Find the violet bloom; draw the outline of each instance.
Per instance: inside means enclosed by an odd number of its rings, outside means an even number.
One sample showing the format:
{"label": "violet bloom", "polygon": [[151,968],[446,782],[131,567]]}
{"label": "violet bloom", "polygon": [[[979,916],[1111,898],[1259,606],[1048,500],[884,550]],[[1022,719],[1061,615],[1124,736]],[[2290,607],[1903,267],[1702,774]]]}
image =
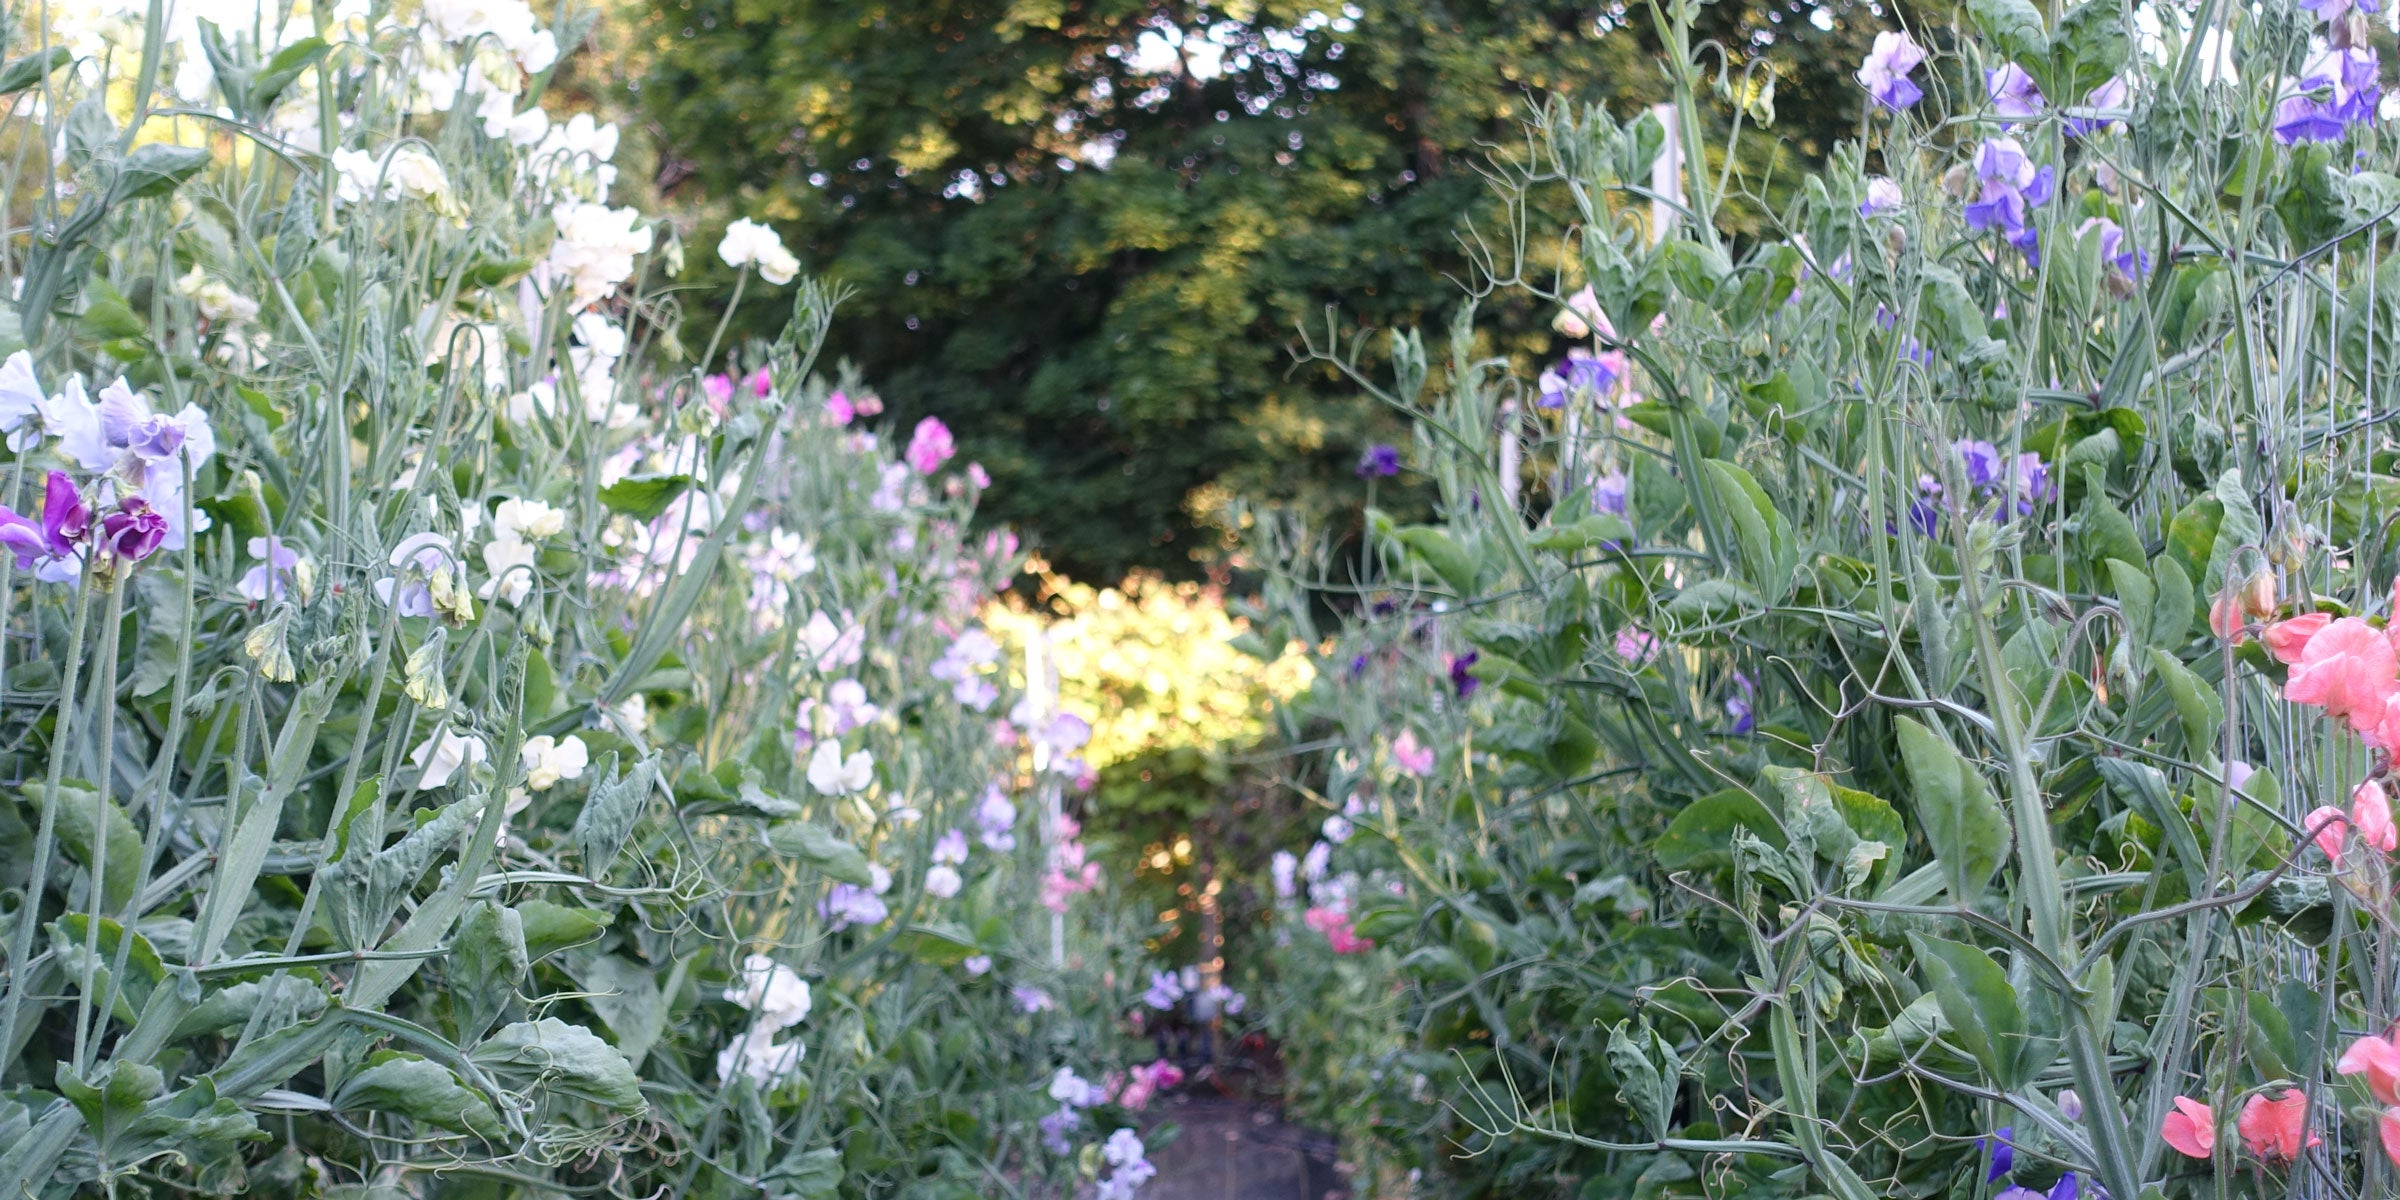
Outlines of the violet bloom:
{"label": "violet bloom", "polygon": [[2101,256],[2105,264],[2127,279],[2139,278],[2146,273],[2147,257],[2131,244],[2124,230],[2114,222],[2104,217],[2094,217],[2087,220],[2077,229],[2076,238],[2079,242],[2088,234],[2096,234],[2100,239]]}
{"label": "violet bloom", "polygon": [[[2122,76],[2114,76],[2087,94],[2084,100],[2084,107],[2099,110],[2121,110],[2127,106],[2129,97],[2128,85]],[[2118,125],[2119,121],[2093,118],[2069,118],[2064,124],[2064,133],[2070,137],[2084,137],[2103,128]]]}
{"label": "violet bloom", "polygon": [[1907,519],[1921,536],[1931,539],[1937,535],[1941,511],[1942,485],[1929,474],[1918,478],[1918,496],[1910,502]]}
{"label": "violet bloom", "polygon": [[1953,444],[1953,449],[1964,466],[1966,481],[1970,487],[1978,490],[1991,488],[1999,481],[2002,469],[2001,453],[1992,443],[1968,439],[1961,439]]}
{"label": "violet bloom", "polygon": [[1866,179],[1865,199],[1858,209],[1861,216],[1871,218],[1886,215],[1900,209],[1905,202],[1904,193],[1896,182],[1884,176],[1871,176]]}
{"label": "violet bloom", "polygon": [[72,477],[54,469],[47,476],[39,523],[0,506],[0,544],[16,554],[18,567],[33,569],[37,579],[47,582],[72,582],[79,578],[80,548],[91,539],[92,515]]}
{"label": "violet bloom", "polygon": [[951,433],[943,422],[934,417],[925,417],[917,424],[905,453],[908,463],[918,474],[930,476],[945,462],[956,454],[956,448]]}
{"label": "violet bloom", "polygon": [[1629,492],[1629,481],[1622,472],[1613,470],[1598,477],[1594,482],[1592,504],[1595,513],[1606,513],[1622,517],[1627,515]]}
{"label": "violet bloom", "polygon": [[101,544],[117,557],[130,562],[139,562],[149,557],[166,537],[167,524],[163,516],[151,508],[148,502],[137,496],[129,496],[121,500],[119,509],[103,518]]}
{"label": "violet bloom", "polygon": [[1595,397],[1605,395],[1612,390],[1621,373],[1619,363],[1611,356],[1596,354],[1578,347],[1569,351],[1564,361],[1540,377],[1536,406],[1547,409],[1560,409],[1578,393],[1588,392]]}
{"label": "violet bloom", "polygon": [[2003,136],[1984,141],[1974,156],[1974,170],[1983,187],[1977,200],[1967,203],[1963,211],[1969,226],[1978,229],[1999,228],[2009,244],[2024,252],[2030,264],[2039,265],[2038,234],[2029,221],[2031,209],[2046,204],[2055,194],[2055,172],[2049,165],[2036,166],[2014,138]]}
{"label": "violet bloom", "polygon": [[1174,1008],[1184,995],[1184,990],[1176,974],[1171,971],[1154,971],[1148,988],[1141,998],[1144,1004],[1154,1009],[1165,1011]]}
{"label": "violet bloom", "polygon": [[1378,443],[1369,446],[1357,463],[1356,474],[1361,478],[1392,477],[1399,473],[1400,461],[1396,448],[1390,445]]}
{"label": "violet bloom", "polygon": [[2288,145],[2304,142],[2329,142],[2341,140],[2350,125],[2374,120],[2380,98],[2379,57],[2373,47],[2355,47],[2320,51],[2309,59],[2300,78],[2291,85],[2298,92],[2279,102],[2274,129],[2276,139]]}
{"label": "violet bloom", "polygon": [[1724,702],[1725,711],[1733,718],[1732,731],[1737,734],[1749,734],[1755,730],[1755,684],[1745,673],[1736,670],[1732,676],[1736,692]]}
{"label": "violet bloom", "polygon": [[264,560],[260,565],[250,568],[237,584],[237,593],[255,603],[281,600],[285,590],[285,577],[299,565],[300,555],[283,544],[279,538],[255,537],[248,540],[247,549],[252,557]]}
{"label": "violet bloom", "polygon": [[2037,454],[2027,452],[2018,454],[2010,470],[2010,490],[2018,515],[2030,515],[2038,505],[2053,499],[2054,493],[2045,462]]}
{"label": "violet bloom", "polygon": [[1987,73],[1987,88],[1996,116],[2004,121],[2032,119],[2039,116],[2045,100],[2031,76],[2016,64],[2010,63]]}
{"label": "violet bloom", "polygon": [[1044,1147],[1054,1154],[1065,1155],[1075,1149],[1067,1136],[1080,1125],[1080,1115],[1073,1107],[1062,1105],[1058,1110],[1039,1119],[1038,1125]]}
{"label": "violet bloom", "polygon": [[2013,1168],[2013,1126],[2001,1126],[1988,1138],[1977,1139],[1978,1152],[1988,1154],[1990,1164],[1987,1173],[1987,1182],[1994,1182],[2007,1175]]}
{"label": "violet bloom", "polygon": [[1855,76],[1875,102],[1894,112],[1908,108],[1922,98],[1923,92],[1907,76],[1925,60],[1925,54],[1904,31],[1886,31],[1877,34],[1870,53]]}
{"label": "violet bloom", "polygon": [[1479,659],[1479,652],[1470,651],[1464,654],[1450,657],[1448,665],[1448,674],[1456,695],[1462,699],[1470,697],[1482,682],[1471,673],[1471,669]]}

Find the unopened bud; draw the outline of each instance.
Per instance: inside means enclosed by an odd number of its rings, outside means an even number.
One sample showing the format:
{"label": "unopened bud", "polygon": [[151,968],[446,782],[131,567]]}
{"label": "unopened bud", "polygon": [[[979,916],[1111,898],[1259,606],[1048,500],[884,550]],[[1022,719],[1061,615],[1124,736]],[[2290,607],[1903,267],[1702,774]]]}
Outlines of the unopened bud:
{"label": "unopened bud", "polygon": [[2248,579],[2241,590],[2241,605],[2243,613],[2251,618],[2262,619],[2272,616],[2278,607],[2278,597],[2276,579],[2271,569],[2261,568]]}
{"label": "unopened bud", "polygon": [[2213,634],[2222,639],[2237,640],[2244,625],[2238,588],[2228,587],[2217,594],[2212,602],[2209,615],[2209,626]]}
{"label": "unopened bud", "polygon": [[1972,176],[1967,165],[1962,163],[1946,171],[1940,179],[1940,188],[1951,197],[1964,199],[1971,190]]}
{"label": "unopened bud", "polygon": [[2056,1095],[2056,1102],[2062,1116],[2071,1121],[2081,1120],[2084,1110],[2083,1104],[2077,1092],[2072,1089],[2063,1089]]}
{"label": "unopened bud", "polygon": [[1885,248],[1890,258],[1897,259],[1905,252],[1908,242],[1907,229],[1900,223],[1895,221],[1887,225],[1884,236]]}

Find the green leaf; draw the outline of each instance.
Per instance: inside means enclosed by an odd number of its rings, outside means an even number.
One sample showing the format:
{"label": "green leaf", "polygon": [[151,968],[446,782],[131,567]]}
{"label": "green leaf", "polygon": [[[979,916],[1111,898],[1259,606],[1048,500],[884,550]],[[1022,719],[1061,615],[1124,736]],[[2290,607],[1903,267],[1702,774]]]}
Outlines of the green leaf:
{"label": "green leaf", "polygon": [[2124,6],[2116,0],[2089,0],[2063,13],[2053,42],[2051,72],[2044,85],[2051,89],[2053,104],[2080,106],[2087,95],[2121,71],[2130,57],[2132,43],[2124,22]]}
{"label": "green leaf", "polygon": [[172,192],[209,162],[212,155],[206,147],[189,147],[163,143],[148,143],[132,150],[120,165],[109,203],[113,205],[132,200],[164,196]]}
{"label": "green leaf", "polygon": [[2008,59],[2031,71],[2047,75],[2049,66],[2050,38],[2039,10],[2027,0],[1968,0],[1967,10],[1989,43]]}
{"label": "green leaf", "polygon": [[1693,868],[1712,868],[1730,863],[1731,842],[1735,829],[1747,829],[1766,842],[1779,848],[1788,845],[1786,834],[1774,815],[1758,799],[1739,789],[1728,789],[1692,802],[1671,821],[1666,831],[1653,844],[1653,853],[1662,868],[1671,871]]}
{"label": "green leaf", "polygon": [[1790,591],[1798,562],[1798,550],[1790,525],[1748,471],[1722,460],[1708,459],[1701,464],[1716,506],[1732,520],[1736,547],[1745,576],[1769,604],[1781,601]]}
{"label": "green leaf", "polygon": [[101,917],[96,942],[96,962],[82,963],[83,948],[92,928],[89,913],[63,913],[52,927],[54,952],[70,980],[82,980],[88,969],[94,981],[92,999],[96,1006],[120,951],[126,955],[126,976],[117,982],[118,990],[113,1016],[130,1024],[147,1004],[154,988],[166,978],[162,961],[151,941],[136,931],[129,940],[119,921]]}
{"label": "green leaf", "polygon": [[636,475],[599,489],[598,496],[609,510],[631,517],[638,521],[649,521],[661,515],[671,503],[693,485],[694,478],[687,474],[666,475]]}
{"label": "green leaf", "polygon": [[454,933],[446,966],[448,987],[444,991],[454,1017],[456,1041],[467,1044],[481,1037],[517,996],[517,986],[531,969],[521,913],[486,900],[469,907]]}
{"label": "green leaf", "polygon": [[1623,519],[1612,514],[1602,513],[1565,525],[1553,525],[1542,530],[1529,539],[1529,544],[1538,549],[1563,553],[1571,553],[1609,544],[1630,545],[1635,537],[1632,527]]}
{"label": "green leaf", "polygon": [[413,1054],[385,1049],[371,1056],[368,1066],[349,1078],[331,1101],[335,1108],[347,1111],[366,1110],[393,1114],[444,1129],[472,1134],[497,1145],[507,1138],[507,1128],[486,1098],[463,1085],[448,1067]]}
{"label": "green leaf", "polygon": [[767,843],[777,851],[815,867],[831,878],[858,886],[870,886],[872,877],[867,858],[857,847],[837,837],[823,826],[809,820],[793,820],[777,823],[766,832]]}
{"label": "green leaf", "polygon": [[2112,557],[2105,561],[2120,612],[2127,626],[2124,636],[2138,645],[2151,644],[2157,588],[2150,577],[2140,566]]}
{"label": "green leaf", "polygon": [[656,786],[658,769],[655,755],[643,759],[621,778],[617,771],[618,757],[612,750],[605,761],[599,782],[593,785],[571,831],[581,853],[585,872],[595,878],[603,876],[616,859]]}
{"label": "green leaf", "polygon": [[2251,503],[2239,468],[2228,468],[2216,481],[2213,492],[2221,513],[2203,570],[2198,577],[2199,595],[2215,597],[2224,587],[2231,557],[2243,547],[2260,547],[2264,539],[2263,524]]}
{"label": "green leaf", "polygon": [[1443,530],[1429,526],[1413,526],[1396,529],[1393,535],[1411,555],[1421,561],[1462,597],[1473,595],[1479,571],[1473,558]]}
{"label": "green leaf", "polygon": [[53,46],[45,50],[13,59],[0,66],[0,95],[13,94],[34,86],[48,75],[73,59],[73,52],[64,46]]}
{"label": "green leaf", "polygon": [[2151,652],[2151,662],[2162,678],[2183,725],[2186,755],[2196,761],[2206,760],[2216,747],[2218,733],[2224,721],[2224,706],[2221,698],[2208,684],[2172,655],[2154,648]]}
{"label": "green leaf", "polygon": [[[59,844],[75,862],[90,870],[98,860],[98,851],[104,839],[106,850],[104,899],[107,910],[118,911],[129,901],[142,874],[142,840],[131,820],[114,801],[102,806],[97,792],[79,784],[61,783],[57,793],[56,832]],[[40,808],[49,808],[45,784],[28,782],[23,792]]]}
{"label": "green leaf", "polygon": [[540,900],[528,900],[516,906],[529,961],[538,963],[551,954],[563,949],[590,941],[609,925],[608,914],[585,908],[571,908]]}
{"label": "green leaf", "polygon": [[325,57],[332,47],[323,40],[313,36],[298,40],[274,54],[250,83],[246,100],[249,110],[255,114],[265,114],[286,89],[303,73]]}
{"label": "green leaf", "polygon": [[550,1018],[507,1025],[469,1052],[470,1059],[499,1077],[521,1086],[539,1085],[547,1091],[587,1100],[624,1114],[637,1114],[646,1110],[636,1074],[624,1056],[586,1028]]}
{"label": "green leaf", "polygon": [[1945,874],[1954,903],[1970,904],[1980,897],[2009,850],[2009,830],[2007,821],[1977,769],[1915,719],[1904,715],[1895,718],[1898,742],[1913,789],[1917,817]]}
{"label": "green leaf", "polygon": [[[1671,1115],[1680,1081],[1680,1062],[1644,1021],[1636,1033],[1629,1022],[1620,1021],[1611,1031],[1606,1053],[1610,1065],[1619,1080],[1620,1098],[1656,1140],[1668,1137],[1671,1126]],[[1664,1048],[1666,1061],[1658,1061],[1655,1054]]]}
{"label": "green leaf", "polygon": [[965,930],[953,925],[921,923],[909,925],[894,936],[893,945],[899,952],[935,966],[952,967],[981,952],[981,948]]}
{"label": "green leaf", "polygon": [[2005,972],[1991,957],[1973,946],[1923,935],[1909,937],[1950,1029],[1948,1038],[1969,1052],[1995,1084],[2010,1091],[2028,1081],[2041,1064],[2032,1061],[2037,1055],[2024,1009]]}
{"label": "green leaf", "polygon": [[588,952],[567,956],[565,963],[574,980],[587,995],[586,1001],[615,1036],[617,1046],[630,1062],[639,1064],[663,1029],[667,1016],[667,998],[662,994],[659,973],[649,965],[614,954]]}

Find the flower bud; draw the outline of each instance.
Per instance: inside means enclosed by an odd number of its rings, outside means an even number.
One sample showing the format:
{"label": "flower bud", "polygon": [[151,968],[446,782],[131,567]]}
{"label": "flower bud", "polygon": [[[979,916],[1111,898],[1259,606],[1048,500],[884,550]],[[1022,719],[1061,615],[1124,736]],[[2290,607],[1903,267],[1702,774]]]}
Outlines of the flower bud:
{"label": "flower bud", "polygon": [[2212,602],[2209,617],[2209,628],[2220,639],[2236,640],[2244,626],[2238,589],[2229,587],[2219,592]]}
{"label": "flower bud", "polygon": [[1908,242],[1908,235],[1906,229],[1901,223],[1894,221],[1885,228],[1884,243],[1888,257],[1896,260],[1905,252]]}
{"label": "flower bud", "polygon": [[2276,580],[2272,570],[2262,567],[2246,581],[2241,592],[2242,612],[2252,618],[2263,619],[2273,615],[2277,609],[2278,597]]}

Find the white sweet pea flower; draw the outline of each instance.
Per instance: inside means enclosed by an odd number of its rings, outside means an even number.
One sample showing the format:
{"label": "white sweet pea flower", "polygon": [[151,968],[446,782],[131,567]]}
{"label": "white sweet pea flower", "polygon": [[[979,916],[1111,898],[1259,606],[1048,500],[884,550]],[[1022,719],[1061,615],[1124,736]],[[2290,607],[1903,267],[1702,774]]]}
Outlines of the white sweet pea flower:
{"label": "white sweet pea flower", "polygon": [[963,880],[957,869],[947,865],[934,865],[927,870],[924,885],[926,893],[945,900],[954,897],[962,888]]}
{"label": "white sweet pea flower", "polygon": [[580,737],[571,734],[562,739],[541,735],[528,738],[521,748],[521,761],[526,770],[525,788],[535,792],[546,791],[562,780],[575,780],[582,777],[589,763],[588,747]]}
{"label": "white sweet pea flower", "polygon": [[737,269],[754,265],[763,279],[772,284],[780,285],[788,283],[797,275],[800,265],[771,228],[743,217],[731,223],[718,247],[718,255],[728,265]]}
{"label": "white sweet pea flower", "polygon": [[38,381],[29,352],[19,350],[10,355],[0,366],[0,431],[8,434],[8,445],[12,451],[23,452],[41,432],[40,416],[48,398]]}
{"label": "white sweet pea flower", "polygon": [[721,1050],[717,1058],[717,1068],[721,1080],[729,1083],[738,1076],[747,1076],[762,1087],[771,1087],[795,1069],[804,1058],[806,1045],[798,1040],[778,1044],[773,1042],[774,1030],[759,1026],[747,1030]]}
{"label": "white sweet pea flower", "polygon": [[858,662],[863,652],[864,629],[856,626],[840,627],[823,611],[817,611],[803,624],[801,640],[812,664],[821,672],[848,666]]}
{"label": "white sweet pea flower", "polygon": [[744,958],[740,966],[739,983],[722,992],[727,1001],[755,1013],[757,1027],[780,1030],[805,1020],[813,1007],[810,985],[790,968],[767,956],[754,954]]}
{"label": "white sweet pea flower", "polygon": [[510,498],[502,501],[493,512],[493,524],[497,536],[535,542],[564,532],[566,524],[565,511],[537,499]]}
{"label": "white sweet pea flower", "polygon": [[461,767],[484,763],[489,757],[488,748],[480,738],[460,735],[445,728],[418,745],[410,752],[409,761],[420,769],[419,788],[432,789],[444,786]]}
{"label": "white sweet pea flower", "polygon": [[843,796],[864,790],[872,782],[874,762],[872,754],[864,749],[844,757],[838,742],[828,740],[818,744],[811,758],[807,771],[808,782],[818,793],[830,796]]}
{"label": "white sweet pea flower", "polygon": [[499,597],[512,606],[521,605],[532,590],[537,551],[530,543],[513,538],[502,537],[487,543],[482,550],[483,564],[489,577],[477,590],[477,596],[487,600]]}
{"label": "white sweet pea flower", "polygon": [[236,292],[227,284],[208,275],[202,267],[195,264],[189,272],[177,280],[175,286],[177,293],[193,300],[201,315],[212,323],[236,324],[254,320],[260,312],[259,303]]}
{"label": "white sweet pea flower", "polygon": [[654,231],[642,222],[641,214],[631,207],[613,208],[596,203],[575,202],[556,205],[552,211],[558,237],[537,271],[548,284],[566,286],[575,309],[582,310],[605,298],[634,273],[636,257],[653,249]]}

